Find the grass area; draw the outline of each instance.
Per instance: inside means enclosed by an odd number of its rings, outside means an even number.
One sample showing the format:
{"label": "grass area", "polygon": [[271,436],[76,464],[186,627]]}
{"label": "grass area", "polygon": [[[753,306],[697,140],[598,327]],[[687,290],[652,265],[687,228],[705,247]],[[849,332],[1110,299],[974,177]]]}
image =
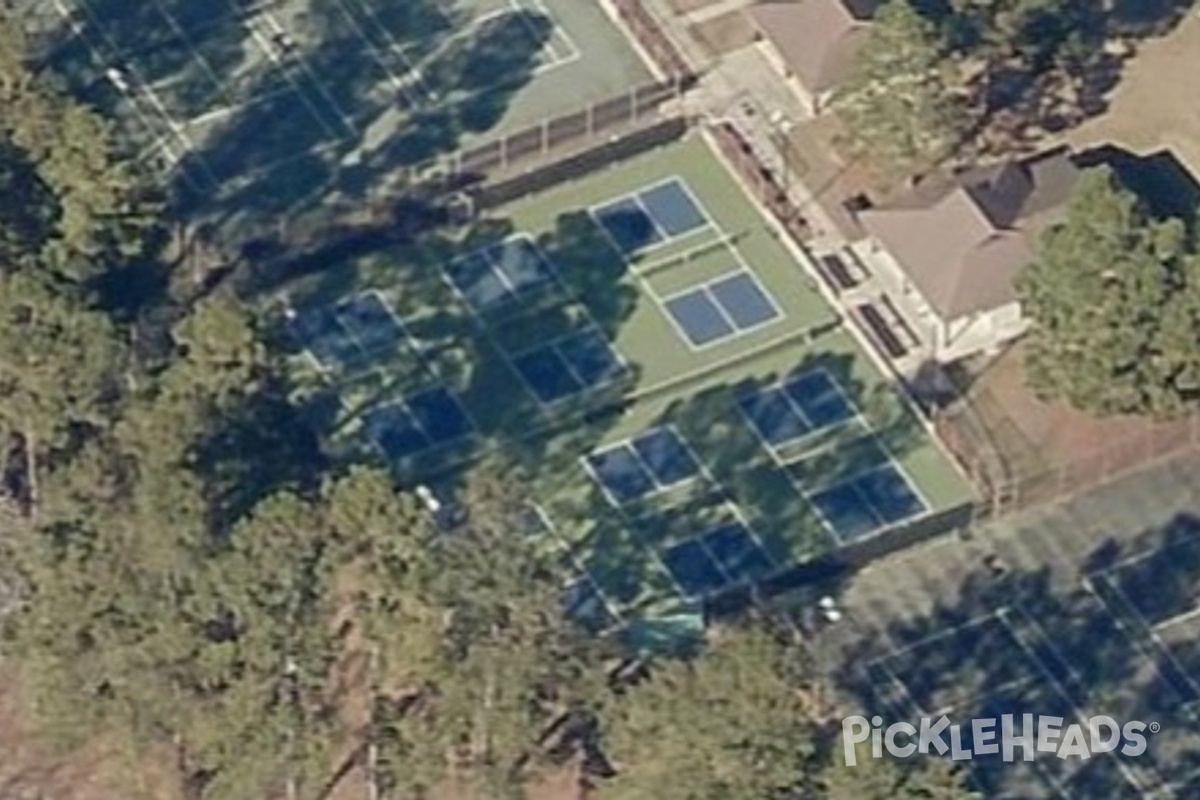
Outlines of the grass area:
{"label": "grass area", "polygon": [[[423,478],[486,452],[497,452],[523,466],[555,531],[546,541],[575,569],[586,574],[617,615],[650,608],[665,610],[695,600],[666,567],[676,546],[722,523],[741,522],[775,571],[827,551],[839,542],[805,495],[852,478],[875,466],[880,447],[894,460],[928,510],[942,510],[971,500],[972,490],[932,441],[887,380],[845,332],[806,271],[697,136],[514,204],[456,241],[431,242],[409,251],[375,254],[346,269],[328,270],[293,292],[293,303],[320,307],[367,287],[378,290],[404,322],[403,342],[332,381],[313,381],[311,399],[348,458],[371,454],[362,434],[362,411],[440,384],[456,393],[474,423],[476,435],[395,463],[402,480]],[[588,474],[581,459],[595,450],[661,425],[672,426],[702,465],[698,475],[616,509]],[[661,298],[728,272],[750,268],[778,311],[776,318],[702,348],[691,347],[668,318]],[[772,453],[739,410],[738,398],[793,376],[823,369],[851,406],[853,415]],[[701,228],[626,259],[587,210],[668,178],[681,179],[709,219]],[[494,245],[515,233],[529,234],[554,266],[554,276],[495,310],[473,311],[444,273],[454,259]],[[625,365],[619,376],[547,406],[513,365],[529,352],[587,330],[600,331]],[[312,374],[311,363],[300,357],[300,371]]]}

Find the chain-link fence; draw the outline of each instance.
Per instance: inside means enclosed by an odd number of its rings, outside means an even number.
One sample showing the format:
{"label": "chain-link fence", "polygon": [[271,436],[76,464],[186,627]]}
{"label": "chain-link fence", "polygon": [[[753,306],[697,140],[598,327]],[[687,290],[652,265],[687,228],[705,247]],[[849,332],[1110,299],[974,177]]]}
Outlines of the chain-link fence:
{"label": "chain-link fence", "polygon": [[545,161],[572,146],[609,136],[615,131],[656,123],[664,117],[660,110],[665,103],[679,100],[693,82],[689,76],[680,73],[668,80],[631,88],[628,92],[554,118],[550,118],[505,136],[460,151],[442,160],[436,165],[425,165],[427,171],[431,168],[453,174],[486,175],[524,164]]}
{"label": "chain-link fence", "polygon": [[1200,413],[1168,421],[1128,418],[1110,427],[1089,446],[1061,452],[1042,452],[1043,443],[1033,442],[993,396],[984,390],[976,391],[934,414],[934,422],[939,438],[955,456],[983,495],[974,515],[975,523],[1067,498],[1183,453],[1200,449]]}
{"label": "chain-link fence", "polygon": [[691,74],[692,68],[681,52],[663,31],[651,12],[647,9],[641,0],[613,0],[613,4],[621,21],[633,37],[665,76]]}

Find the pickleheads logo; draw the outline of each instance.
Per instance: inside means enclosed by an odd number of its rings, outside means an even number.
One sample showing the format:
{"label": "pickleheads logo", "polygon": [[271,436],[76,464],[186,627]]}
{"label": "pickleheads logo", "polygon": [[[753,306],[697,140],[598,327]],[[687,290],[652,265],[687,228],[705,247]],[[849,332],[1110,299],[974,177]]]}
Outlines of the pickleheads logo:
{"label": "pickleheads logo", "polygon": [[892,757],[905,758],[917,753],[945,755],[949,753],[952,760],[968,760],[976,756],[1002,755],[1004,761],[1012,762],[1019,747],[1024,761],[1032,761],[1038,753],[1052,754],[1061,759],[1075,758],[1085,760],[1096,754],[1118,751],[1122,755],[1133,757],[1144,754],[1147,744],[1145,732],[1157,733],[1159,724],[1131,721],[1121,725],[1109,716],[1092,716],[1084,724],[1074,723],[1065,726],[1063,717],[1027,714],[1019,716],[1005,714],[998,718],[972,719],[968,725],[952,724],[947,717],[921,719],[918,726],[905,722],[897,722],[884,729],[882,717],[851,716],[841,721],[846,766],[856,766],[858,754],[857,745],[871,739],[871,757],[881,758],[885,749]]}

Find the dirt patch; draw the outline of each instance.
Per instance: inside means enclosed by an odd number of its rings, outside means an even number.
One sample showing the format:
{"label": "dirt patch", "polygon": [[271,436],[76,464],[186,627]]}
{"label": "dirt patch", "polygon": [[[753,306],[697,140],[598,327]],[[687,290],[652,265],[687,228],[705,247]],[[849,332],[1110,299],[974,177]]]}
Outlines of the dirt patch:
{"label": "dirt patch", "polygon": [[172,757],[170,751],[134,753],[115,741],[97,741],[69,755],[58,754],[38,739],[33,721],[25,704],[20,679],[14,670],[0,663],[0,798],[36,798],[40,800],[180,800],[172,769]]}
{"label": "dirt patch", "polygon": [[1125,66],[1121,81],[1113,93],[1108,111],[1066,134],[1066,139],[1079,150],[1112,142],[1142,155],[1168,147],[1189,169],[1193,175],[1200,176],[1200,104],[1196,103],[1194,81],[1185,76],[1200,75],[1200,14],[1190,13],[1167,36],[1142,43],[1136,54]]}
{"label": "dirt patch", "polygon": [[736,10],[690,25],[690,34],[713,56],[720,56],[751,45],[755,40],[755,29],[742,11]]}
{"label": "dirt patch", "polygon": [[982,368],[977,368],[968,392],[972,419],[958,421],[974,425],[977,433],[964,442],[962,432],[952,433],[948,442],[970,464],[998,463],[1004,474],[1005,489],[1019,496],[1023,504],[1065,496],[1125,474],[1200,444],[1200,415],[1164,424],[1130,415],[1099,418],[1061,404],[1041,401],[1026,387],[1023,346],[1018,344]]}

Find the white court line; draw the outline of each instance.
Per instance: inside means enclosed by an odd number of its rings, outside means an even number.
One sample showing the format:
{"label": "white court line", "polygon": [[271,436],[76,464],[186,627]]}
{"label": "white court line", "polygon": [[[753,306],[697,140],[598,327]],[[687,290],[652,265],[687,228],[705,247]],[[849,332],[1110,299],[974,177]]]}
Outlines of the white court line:
{"label": "white court line", "polygon": [[[700,257],[726,250],[731,254],[735,253],[737,234],[720,234],[717,238],[699,243],[680,252],[650,261],[629,265],[631,274],[646,277],[682,265],[686,266],[692,264]],[[688,237],[690,233],[677,238],[671,242]],[[737,268],[736,254],[731,257],[735,262],[733,266]],[[703,228],[711,228],[707,223]]]}
{"label": "white court line", "polygon": [[[717,230],[719,240],[732,238],[732,234],[724,234],[711,215],[692,190],[687,180],[678,174],[672,174],[649,183],[644,184],[624,193],[608,197],[587,207],[586,211],[594,223],[606,236],[614,249],[626,262],[631,272],[636,275],[639,271],[631,259],[634,253],[627,253],[600,220],[597,211],[628,200],[637,206],[661,236],[661,240],[637,247],[636,254],[640,257],[680,241],[696,237],[700,234],[710,230]],[[661,226],[639,195],[671,183],[677,183],[686,193],[703,218],[703,224],[679,235],[671,235]],[[736,253],[737,249],[735,244],[731,249]],[[664,263],[665,259],[660,259],[659,264]]]}
{"label": "white court line", "polygon": [[[1043,645],[1053,651],[1056,656],[1077,683],[1081,685],[1087,685],[1082,676],[1071,664],[1060,647],[1047,636],[1043,625],[1024,610],[1017,607],[1008,607],[1006,611],[1011,610],[1017,612],[1037,635]],[[1111,608],[1092,588],[1089,584],[1086,588],[1099,603],[1104,610],[1131,641],[1132,645],[1136,648],[1159,677],[1165,679],[1151,655],[1140,647],[1136,639],[1125,630],[1122,622],[1113,612]],[[1186,714],[1196,719],[1200,719],[1200,715],[1196,711],[1196,706],[1200,701],[1193,701],[1182,706]],[[1160,784],[1168,788],[1171,784],[1157,767],[1153,767],[1154,773],[1158,775]],[[1031,652],[1030,657],[1041,663],[1042,659]],[[1049,673],[1048,667],[1039,662],[1042,671]],[[1141,786],[1135,781],[1133,785],[1141,791]],[[1198,769],[1195,774],[1200,774]],[[1014,639],[1016,634],[1014,629]]]}
{"label": "white court line", "polygon": [[[737,520],[745,529],[758,548],[767,558],[771,565],[771,571],[768,575],[774,574],[786,566],[780,564],[765,545],[763,539],[759,534],[755,527],[751,525],[747,517],[742,510],[739,504],[732,500],[724,501],[730,508]],[[714,479],[714,483],[722,490],[726,490],[724,484]],[[756,581],[765,580],[767,576],[765,574],[762,578],[752,579]]]}
{"label": "white court line", "polygon": [[599,487],[606,499],[614,508],[622,523],[624,533],[628,534],[642,551],[649,553],[652,560],[674,588],[677,596],[685,601],[692,599],[693,595],[684,589],[667,566],[660,549],[647,543],[641,532],[635,525],[635,518],[630,516],[622,505],[615,502],[604,485],[590,468],[585,456],[580,456],[579,461],[588,477]]}
{"label": "white court line", "polygon": [[[585,304],[573,297],[553,268],[553,263],[538,249],[546,264],[551,264],[551,273],[556,284],[563,295],[565,304],[578,303],[584,314],[585,322],[576,329],[557,337],[552,341],[513,353],[499,341],[487,319],[470,302],[450,278],[444,267],[438,267],[443,277],[478,329],[499,354],[508,368],[522,383],[528,395],[543,412],[559,407],[592,391],[610,386],[626,377],[631,371],[628,361],[615,345],[605,334]],[[514,359],[589,330],[594,331],[605,341],[619,368],[611,377],[596,385],[585,385],[582,390],[548,402],[542,400],[520,370],[516,367]],[[494,243],[455,257],[451,262],[478,253],[484,256],[505,285],[509,286],[508,281],[485,252],[499,243]],[[501,241],[505,242],[515,239],[526,238],[537,248],[536,240],[527,233],[519,233]],[[555,349],[554,354],[566,365],[573,377],[579,377],[574,368]]]}
{"label": "white court line", "polygon": [[[875,530],[856,537],[850,541],[858,541],[901,524],[921,517],[932,510],[929,505],[900,463],[881,444],[881,448],[888,457],[888,462],[866,467],[835,483],[821,486],[811,491],[798,487],[807,500],[817,494],[844,487],[871,473],[890,467],[898,474],[905,483],[910,492],[922,502],[923,512],[889,523],[885,523]],[[822,453],[838,449],[836,442],[821,449]],[[859,438],[873,437],[877,441],[881,438],[868,428],[868,433]],[[867,497],[862,497],[865,503],[872,511],[877,511]],[[790,466],[811,459],[803,458],[786,463]]]}
{"label": "white court line", "polygon": [[[1084,714],[1083,709],[1076,705],[1069,692],[1045,665],[1043,661],[1025,641],[1016,628],[1007,618],[1010,609],[1006,608],[997,611],[997,616],[1001,623],[1016,642],[1028,659],[1033,662],[1056,692],[1072,711],[1075,717],[1081,724],[1085,724],[1090,717]],[[1110,754],[1116,767],[1129,784],[1140,793],[1144,793],[1141,783],[1123,761],[1115,756]]]}
{"label": "white court line", "polygon": [[1096,576],[1105,576],[1164,553],[1185,546],[1186,542],[1172,542],[1164,545],[1160,545],[1141,552],[1131,554],[1107,566],[1099,568],[1089,573],[1089,577]]}
{"label": "white court line", "polygon": [[[690,351],[701,352],[717,347],[786,320],[787,316],[771,292],[766,289],[733,242],[733,235],[720,233],[716,242],[697,246],[697,250],[725,242],[736,263],[733,270],[721,274],[710,280],[691,285],[681,290],[662,296],[652,285],[652,276],[637,270],[629,263],[630,270]],[[743,328],[736,324],[714,296],[709,301],[731,328],[730,332],[703,344],[695,344],[675,317],[666,307],[667,301],[700,290],[707,299],[711,294],[708,286],[742,273],[747,273],[771,305],[776,315],[757,324]],[[669,257],[656,262],[660,266],[670,261]],[[690,236],[690,233],[671,241]]]}
{"label": "white court line", "polygon": [[[369,2],[364,4],[355,3],[376,30],[390,43],[389,51],[395,53],[406,66],[408,71],[413,77],[415,84],[423,95],[426,102],[433,103],[436,99],[436,93],[431,90],[425,81],[423,71],[405,54],[403,46],[379,19]],[[342,8],[345,14],[350,15],[349,5],[346,0],[335,0]],[[446,30],[453,30],[454,26],[452,21],[443,14]],[[365,29],[360,29],[364,41],[369,45]]]}
{"label": "white court line", "polygon": [[[604,333],[584,305],[583,307],[586,315],[586,322],[578,328],[555,338],[548,342],[512,353],[502,345],[487,328],[486,333],[503,356],[511,370],[521,378],[530,395],[543,411],[562,406],[596,390],[608,387],[620,381],[630,373],[628,363],[620,352]],[[619,366],[619,370],[599,383],[589,384],[582,380],[568,359],[562,356],[557,347],[558,343],[593,329],[607,345],[610,352]],[[551,401],[543,401],[516,365],[516,360],[526,355],[551,348],[555,356],[565,365],[572,377],[580,383],[581,389]],[[480,325],[486,327],[486,322],[480,321]]]}
{"label": "white court line", "polygon": [[[730,333],[701,344],[695,344],[689,337],[685,337],[685,342],[693,352],[700,352],[726,343],[742,336],[751,334],[782,321],[786,316],[771,293],[766,289],[753,271],[741,266],[698,284],[693,284],[685,288],[664,296],[653,293],[652,297],[666,316],[674,317],[667,307],[668,303],[681,297],[699,292],[715,307],[722,320],[728,324]],[[711,286],[728,280],[739,275],[747,275],[770,305],[773,313],[771,317],[752,325],[743,327],[737,323],[712,291]]]}
{"label": "white court line", "polygon": [[[776,446],[771,444],[750,418],[748,412],[737,402],[738,410],[768,452],[774,462],[820,520],[837,545],[856,543],[882,534],[902,524],[907,524],[936,512],[931,503],[863,413],[862,409],[846,393],[837,377],[823,366],[818,365],[793,376],[769,384],[766,389],[781,388],[790,406],[812,429],[802,436]],[[813,495],[847,485],[870,473],[890,466],[901,477],[909,491],[919,500],[922,506],[921,512],[897,521],[883,524],[874,529],[852,538],[843,537],[824,513],[811,499]],[[803,452],[796,458],[785,460],[779,451],[784,447],[791,448],[801,445],[805,440],[823,436],[836,429],[849,430],[856,422],[863,431],[862,435],[854,437],[854,443],[870,437],[887,457],[887,462],[866,467],[835,483],[823,485],[811,491],[794,476],[789,467],[822,457],[842,447],[844,443],[835,438],[815,449]],[[853,415],[845,420],[818,428],[813,426],[808,416],[786,390],[786,385],[809,373],[822,373],[847,406],[853,410]],[[879,520],[883,518],[866,498],[861,498]]]}
{"label": "white court line", "polygon": [[[917,702],[906,682],[899,677],[885,662],[916,649],[929,642],[936,641],[958,632],[970,626],[981,624],[994,619],[1004,625],[999,615],[1008,607],[1002,606],[985,615],[931,635],[920,641],[904,647],[897,647],[891,635],[884,630],[884,637],[888,642],[889,654],[867,662],[863,669],[878,665],[885,673],[889,680],[895,684],[920,717],[936,718],[955,708],[943,709],[937,714],[931,714]],[[1052,789],[1058,793],[1059,797],[1070,800],[1074,797],[1064,784],[1060,780],[1040,766],[1036,759],[1031,763],[1036,774],[1049,784]],[[968,763],[968,767],[974,771],[978,769],[974,761]],[[865,673],[869,683],[871,678],[870,673]],[[977,699],[986,699],[990,695],[986,694]]]}
{"label": "white court line", "polygon": [[[1092,578],[1088,576],[1083,578],[1081,582],[1084,588],[1110,617],[1117,629],[1124,633],[1132,645],[1161,680],[1170,685],[1152,652],[1147,649],[1141,639],[1132,632],[1125,620],[1117,614],[1109,603],[1095,588]],[[1119,592],[1146,629],[1148,635],[1163,655],[1174,662],[1176,667],[1187,682],[1195,689],[1195,683],[1154,631],[1147,626],[1144,618],[1130,602],[1127,595],[1107,577],[1110,570],[1103,570],[1092,574],[1101,579],[1106,581],[1113,590]],[[1196,770],[1188,776],[1175,782],[1163,780],[1163,786],[1169,791],[1188,784],[1191,776],[1200,775],[1200,770]],[[1200,720],[1200,700],[1194,700],[1182,706],[1186,713],[1194,719]],[[1162,778],[1162,772],[1155,766],[1154,771]],[[1147,554],[1142,554],[1138,559],[1144,558]]]}
{"label": "white court line", "polygon": [[806,345],[812,342],[812,331],[824,327],[823,323],[803,330],[793,330],[745,351],[738,352],[662,380],[657,383],[641,388],[637,388],[626,396],[632,402],[663,391],[674,386],[686,384],[713,373],[718,372],[737,364],[742,364],[752,361],[762,355],[807,337]]}
{"label": "white court line", "polygon": [[[779,467],[783,467],[803,461],[821,454],[833,445],[829,443],[823,447],[804,451],[798,458],[786,459],[779,452],[785,448],[791,449],[803,445],[806,440],[815,439],[837,428],[848,428],[857,421],[867,434],[874,434],[873,429],[865,419],[856,405],[842,389],[840,383],[826,367],[818,365],[786,378],[779,379],[756,389],[754,393],[760,395],[767,391],[781,390],[790,410],[795,412],[808,427],[808,431],[795,438],[776,444],[772,443],[754,422],[740,400],[752,395],[743,395],[736,404],[741,415]],[[816,427],[786,388],[787,384],[811,373],[822,373],[852,411],[852,415],[841,421]]]}
{"label": "white court line", "polygon": [[[287,70],[287,56],[281,58],[272,42],[266,39],[254,21],[261,19],[270,26],[275,34],[290,36],[269,9],[264,9],[248,21],[244,28],[249,32],[268,59],[278,65],[284,77],[321,126],[327,135],[340,141],[348,137],[338,135],[329,125],[323,115],[308,96],[306,92]],[[319,80],[306,60],[302,59],[298,62],[302,71],[307,74],[315,90],[329,103],[331,108],[338,114],[349,135],[357,133],[357,127],[325,89],[323,82]]]}
{"label": "white court line", "polygon": [[1184,623],[1200,616],[1200,605],[1187,611],[1166,619],[1151,626],[1152,630],[1161,631],[1178,624]]}
{"label": "white court line", "polygon": [[190,59],[200,67],[221,95],[225,97],[227,103],[232,101],[228,95],[227,84],[219,78],[209,62],[202,54],[195,44],[195,40],[186,33],[172,14],[165,8],[159,0],[153,0],[153,5],[160,15],[165,19],[167,23],[176,33],[187,49]]}
{"label": "white court line", "polygon": [[[1196,697],[1200,699],[1200,685],[1172,652],[1162,638],[1154,629],[1129,596],[1119,584],[1106,575],[1101,578],[1106,581],[1109,588],[1119,595],[1147,634],[1161,652],[1162,656],[1172,663],[1187,683]],[[1120,619],[1114,612],[1111,606],[1095,590],[1090,579],[1084,579],[1085,587],[1094,594],[1112,616],[1115,622],[1120,623]],[[1162,675],[1156,665],[1155,669]]]}
{"label": "white court line", "polygon": [[[729,523],[719,522],[702,528],[681,541],[676,542],[665,549],[670,549],[688,543],[694,543],[701,549],[725,580],[725,585],[713,592],[709,596],[721,593],[734,586],[754,583],[761,579],[753,578],[747,578],[735,579],[704,541],[703,538]],[[737,523],[742,525],[757,546],[771,562],[772,569],[778,569],[774,561],[762,545],[755,533],[746,523],[742,514],[737,504],[730,500],[723,500],[722,503]]]}
{"label": "white court line", "polygon": [[[607,498],[613,505],[622,506],[609,492],[606,485],[592,469],[588,460],[592,457],[620,449],[627,449],[655,484],[655,488],[651,491],[643,494],[631,502],[640,502],[690,484],[700,482],[712,483],[719,487],[721,484],[715,481],[710,472],[686,439],[672,422],[652,426],[620,440],[608,443],[580,457],[588,473],[604,491]],[[698,472],[669,484],[662,483],[648,463],[633,445],[633,441],[660,429],[670,431],[682,445],[697,466]]]}
{"label": "white court line", "polygon": [[[177,155],[168,149],[177,164],[188,153],[196,149],[195,144],[183,128],[167,110],[151,84],[143,78],[139,70],[129,64],[129,72],[134,75],[138,90],[122,92],[142,124],[152,135],[162,127],[153,123],[152,117],[143,110],[137,99],[138,94],[145,96],[158,113],[160,119],[183,148],[183,153]],[[101,65],[109,62],[99,48],[91,42],[62,0],[53,0],[56,9],[80,41],[84,43],[93,59]],[[88,4],[85,0],[80,3],[80,9],[98,33],[100,40],[118,58],[121,51],[98,23]],[[200,158],[199,163],[212,185],[217,185],[216,177]],[[184,179],[191,183],[191,179],[184,173]],[[158,140],[162,141],[166,138],[159,135]]]}
{"label": "white court line", "polygon": [[873,666],[887,660],[906,655],[927,645],[955,635],[968,629],[981,626],[998,619],[999,612],[1007,607],[1002,606],[985,614],[948,627],[942,628],[915,642],[901,646],[892,643],[888,645],[886,654],[867,661],[865,666]]}
{"label": "white court line", "polygon": [[[394,399],[381,406],[402,405],[417,428],[429,442],[430,446],[407,457],[412,458],[460,444],[464,441],[478,438],[482,429],[456,391],[428,365],[421,351],[420,344],[411,333],[408,325],[387,300],[380,290],[371,288],[359,292],[345,301],[329,303],[335,321],[370,362],[378,362],[377,355],[364,346],[362,339],[348,326],[343,322],[339,307],[360,296],[374,296],[386,311],[399,331],[416,361],[418,370],[433,380],[432,384],[414,392],[402,392]],[[413,411],[410,402],[411,397],[440,388],[447,392],[470,426],[470,431],[450,440],[436,442]],[[387,379],[389,374],[376,363],[372,370]],[[370,436],[387,462],[389,456],[373,437]],[[319,362],[309,349],[305,348],[306,353],[320,367]],[[347,411],[354,411],[343,404]],[[328,376],[328,370],[322,370]],[[330,383],[336,386],[331,378]]]}
{"label": "white court line", "polygon": [[[398,76],[392,70],[384,60],[380,50],[373,42],[365,30],[354,17],[345,0],[333,0],[334,5],[339,9],[339,13],[343,16],[354,30],[370,54],[372,58],[387,75],[395,90],[402,91],[406,88],[406,83]],[[411,65],[398,50],[395,40],[391,38],[387,31],[383,31],[393,43],[389,50],[397,52],[409,67],[411,72]],[[428,90],[423,86],[421,90],[428,98]],[[418,82],[422,82],[419,75],[414,75]]]}
{"label": "white court line", "polygon": [[[502,10],[483,17],[479,21],[509,13],[523,16],[531,11],[549,19],[552,27],[550,35],[542,46],[538,55],[542,56],[549,52],[552,58],[538,65],[532,72],[539,75],[557,68],[566,66],[580,59],[582,54],[574,41],[542,2],[529,2],[527,6],[522,4],[521,0],[508,0],[511,9],[506,11]],[[554,51],[553,44],[555,38],[559,33],[562,41],[567,45],[568,51],[565,56]],[[538,36],[538,31],[526,20],[524,27],[534,36]]]}
{"label": "white court line", "polygon": [[268,91],[259,93],[244,101],[232,103],[212,109],[189,119],[183,125],[187,128],[204,125],[211,122],[236,115],[267,101],[283,95],[296,94],[299,90],[294,87],[282,87]]}
{"label": "white court line", "polygon": [[[784,388],[792,379],[777,380],[755,389],[752,394],[748,393],[736,398],[735,404],[747,425],[756,436],[763,448],[769,452],[776,464],[782,467],[805,459],[801,458],[786,460],[779,454],[779,450],[786,447],[790,448],[801,444],[807,439],[822,435],[833,428],[847,426],[858,418],[857,413],[839,423],[817,427],[813,426],[808,417]],[[751,417],[741,401],[755,394],[760,395],[771,390],[781,390],[789,409],[796,413],[809,429],[799,436],[777,444],[772,443]],[[832,377],[822,365],[799,373],[802,375],[817,371],[826,374],[832,381]],[[854,409],[854,403],[847,403]]]}
{"label": "white court line", "polygon": [[[481,316],[505,308],[515,307],[522,299],[522,295],[543,288],[540,284],[528,286],[524,291],[514,285],[500,267],[498,263],[489,253],[493,250],[511,242],[522,241],[527,242],[533,249],[541,264],[545,267],[549,277],[548,283],[557,290],[565,302],[570,302],[576,299],[559,273],[559,270],[538,244],[535,238],[527,232],[517,232],[493,243],[485,244],[468,252],[457,255],[439,267],[440,273],[468,310]],[[476,309],[449,275],[447,266],[475,256],[482,257],[503,286],[513,296],[504,300],[494,309]]]}

